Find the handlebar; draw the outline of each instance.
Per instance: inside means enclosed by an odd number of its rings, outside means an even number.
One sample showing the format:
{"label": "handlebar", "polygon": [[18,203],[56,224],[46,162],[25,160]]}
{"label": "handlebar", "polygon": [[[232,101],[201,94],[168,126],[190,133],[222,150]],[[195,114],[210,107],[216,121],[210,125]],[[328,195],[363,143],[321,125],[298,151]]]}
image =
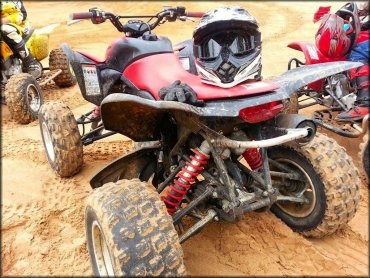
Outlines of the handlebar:
{"label": "handlebar", "polygon": [[188,12],[185,14],[189,17],[199,18],[204,17],[202,16],[206,13],[200,12]]}
{"label": "handlebar", "polygon": [[70,20],[77,20],[90,19],[95,24],[103,23],[108,18],[118,31],[130,34],[130,36],[138,37],[142,35],[146,32],[152,30],[162,23],[166,21],[172,22],[178,19],[185,21],[187,17],[191,17],[200,18],[205,14],[202,12],[185,12],[185,7],[178,7],[174,8],[168,7],[154,16],[136,16],[137,17],[147,17],[156,18],[155,22],[151,23],[142,21],[138,20],[128,21],[125,25],[120,22],[120,18],[135,18],[135,16],[122,16],[116,15],[112,13],[102,11],[96,8],[90,9],[89,12],[81,13],[74,13],[70,15]]}
{"label": "handlebar", "polygon": [[93,13],[89,12],[84,12],[86,13],[72,13],[70,16],[70,20],[77,20],[88,19],[92,19],[93,17]]}

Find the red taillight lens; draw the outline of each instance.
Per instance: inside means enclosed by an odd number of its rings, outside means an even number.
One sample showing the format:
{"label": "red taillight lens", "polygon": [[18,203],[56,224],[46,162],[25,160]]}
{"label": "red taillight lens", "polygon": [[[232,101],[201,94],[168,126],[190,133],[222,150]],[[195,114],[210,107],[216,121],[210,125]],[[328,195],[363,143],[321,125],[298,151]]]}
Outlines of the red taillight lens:
{"label": "red taillight lens", "polygon": [[282,101],[276,101],[274,102],[268,103],[252,107],[241,109],[238,116],[246,122],[251,123],[256,123],[264,121],[272,118],[280,112],[284,107]]}

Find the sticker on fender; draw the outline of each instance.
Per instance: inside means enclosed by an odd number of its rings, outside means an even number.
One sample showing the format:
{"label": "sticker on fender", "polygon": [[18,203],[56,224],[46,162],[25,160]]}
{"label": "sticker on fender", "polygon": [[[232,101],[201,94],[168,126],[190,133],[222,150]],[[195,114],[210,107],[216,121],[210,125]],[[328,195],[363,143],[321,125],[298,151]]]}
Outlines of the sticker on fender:
{"label": "sticker on fender", "polygon": [[89,96],[95,95],[99,95],[101,94],[99,81],[98,79],[97,70],[95,65],[91,65],[83,64],[82,67],[83,74],[85,83],[86,93]]}

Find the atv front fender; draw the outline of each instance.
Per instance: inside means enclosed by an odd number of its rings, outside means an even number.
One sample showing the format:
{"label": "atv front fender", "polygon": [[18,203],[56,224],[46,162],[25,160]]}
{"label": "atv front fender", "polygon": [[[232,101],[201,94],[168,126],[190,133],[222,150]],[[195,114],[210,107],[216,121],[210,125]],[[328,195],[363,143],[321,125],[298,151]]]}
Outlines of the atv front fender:
{"label": "atv front fender", "polygon": [[67,56],[68,60],[71,61],[76,60],[76,58],[74,54],[74,51],[70,48],[68,44],[64,43],[59,47],[64,51],[64,52]]}
{"label": "atv front fender", "polygon": [[156,157],[154,155],[154,151],[160,147],[160,144],[155,141],[153,142],[147,142],[150,144],[144,144],[141,148],[137,148],[130,152],[115,160],[96,173],[90,181],[91,188],[97,188],[102,186],[106,183],[116,181],[122,179],[129,179],[140,178],[143,171],[151,162],[156,161]]}
{"label": "atv front fender", "polygon": [[[111,78],[112,79],[108,81],[114,80],[108,84],[101,84],[101,89],[100,93],[96,94],[88,94],[86,90],[86,85],[84,79],[83,69],[82,68],[82,64],[96,65],[95,61],[94,61],[80,53],[72,50],[68,45],[64,43],[60,47],[64,52],[66,54],[69,61],[71,65],[75,75],[82,95],[87,101],[92,103],[96,105],[100,105],[101,101],[103,100],[105,91],[109,90],[110,86],[114,83],[115,80],[121,78],[121,73],[117,74],[114,70],[108,77],[114,76],[115,79]],[[99,80],[103,83],[102,80]]]}

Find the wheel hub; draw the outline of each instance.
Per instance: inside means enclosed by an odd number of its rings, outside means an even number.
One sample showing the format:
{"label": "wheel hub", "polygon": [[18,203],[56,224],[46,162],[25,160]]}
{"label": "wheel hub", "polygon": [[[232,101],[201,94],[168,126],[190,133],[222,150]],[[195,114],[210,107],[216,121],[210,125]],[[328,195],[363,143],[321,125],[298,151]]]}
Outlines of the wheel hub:
{"label": "wheel hub", "polygon": [[43,122],[41,127],[42,129],[43,138],[46,149],[49,158],[53,163],[55,160],[55,154],[50,133],[45,122]]}
{"label": "wheel hub", "polygon": [[298,203],[287,201],[279,201],[275,204],[283,211],[287,214],[298,218],[302,218],[306,217],[311,214],[315,207],[316,199],[316,193],[311,179],[304,169],[296,163],[290,160],[286,159],[277,159],[276,161],[287,166],[293,169],[302,176],[302,181],[295,181],[283,179],[282,182],[287,185],[281,190],[281,194],[287,196],[291,196],[300,198],[302,197],[309,201],[303,203]]}
{"label": "wheel hub", "polygon": [[34,84],[29,84],[26,91],[27,97],[27,101],[32,112],[36,113],[39,111],[41,104],[41,97],[39,92]]}

